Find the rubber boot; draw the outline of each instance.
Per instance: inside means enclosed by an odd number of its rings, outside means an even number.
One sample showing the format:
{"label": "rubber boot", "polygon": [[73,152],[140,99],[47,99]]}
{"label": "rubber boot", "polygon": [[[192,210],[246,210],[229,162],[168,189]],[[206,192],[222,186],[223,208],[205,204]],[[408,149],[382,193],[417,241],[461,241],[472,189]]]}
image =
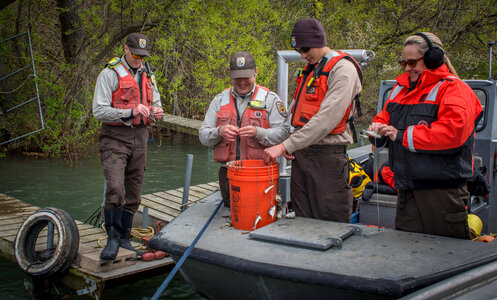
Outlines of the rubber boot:
{"label": "rubber boot", "polygon": [[136,250],[132,245],[130,241],[130,237],[132,225],[132,223],[134,215],[128,212],[124,211],[123,210],[121,222],[122,226],[120,234],[120,238],[119,242],[120,246],[128,250],[133,251],[137,253],[137,259],[141,259],[143,252]]}
{"label": "rubber boot", "polygon": [[108,236],[106,245],[104,249],[100,254],[100,258],[104,260],[114,260],[116,257],[119,250],[119,245],[120,233],[122,228],[121,224],[121,220],[123,211],[121,207],[117,208],[104,208],[105,224],[106,231]]}

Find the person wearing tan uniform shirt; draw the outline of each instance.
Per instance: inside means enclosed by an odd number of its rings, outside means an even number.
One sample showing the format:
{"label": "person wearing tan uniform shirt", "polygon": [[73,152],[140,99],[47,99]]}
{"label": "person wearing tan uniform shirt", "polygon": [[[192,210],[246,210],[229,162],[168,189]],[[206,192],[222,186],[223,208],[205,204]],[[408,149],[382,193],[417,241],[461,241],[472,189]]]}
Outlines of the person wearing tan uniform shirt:
{"label": "person wearing tan uniform shirt", "polygon": [[230,71],[231,87],[218,94],[211,102],[202,125],[199,131],[199,139],[203,145],[214,148],[214,160],[220,163],[219,176],[219,184],[225,207],[230,205],[230,195],[227,174],[226,162],[241,159],[263,159],[263,148],[280,143],[289,136],[289,126],[286,120],[287,114],[285,106],[277,94],[262,86],[256,84],[258,69],[253,55],[244,50],[233,55],[230,61]]}
{"label": "person wearing tan uniform shirt", "polygon": [[361,91],[360,68],[351,57],[343,53],[331,50],[328,46],[324,29],[321,23],[315,19],[300,19],[295,25],[291,35],[292,46],[308,63],[297,79],[298,85],[292,105],[291,125],[295,128],[294,132],[281,144],[265,149],[264,157],[266,161],[274,160],[283,155],[288,159],[292,159],[291,184],[291,206],[299,216],[343,222],[350,222],[352,210],[353,192],[348,184],[349,168],[346,147],[354,141],[350,118],[356,110],[355,100]]}

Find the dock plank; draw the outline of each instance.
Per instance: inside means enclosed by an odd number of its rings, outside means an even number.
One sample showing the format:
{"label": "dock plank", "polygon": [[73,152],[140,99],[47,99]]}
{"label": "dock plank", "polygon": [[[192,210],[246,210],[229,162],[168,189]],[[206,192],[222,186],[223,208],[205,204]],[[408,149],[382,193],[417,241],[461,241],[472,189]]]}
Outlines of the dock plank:
{"label": "dock plank", "polygon": [[212,192],[216,190],[217,188],[211,185],[207,184],[200,184],[196,186],[204,188],[207,190],[208,190]]}
{"label": "dock plank", "polygon": [[[176,217],[179,213],[180,211],[176,209],[173,209],[164,205],[160,205],[152,200],[151,199],[156,196],[150,195],[142,196],[142,197],[150,201],[146,202],[146,206],[150,208],[160,212],[164,214],[171,215],[169,216]],[[142,206],[144,205],[143,203]]]}
{"label": "dock plank", "polygon": [[[174,216],[168,215],[160,212],[154,209],[149,209],[149,213],[148,211],[149,216],[152,216],[158,219],[167,223],[171,222],[174,218]],[[143,213],[143,206],[140,206],[137,210],[141,213]]]}
{"label": "dock plank", "polygon": [[170,194],[174,196],[179,199],[179,202],[181,205],[182,201],[183,193],[176,190],[167,190],[169,191],[164,192]]}
{"label": "dock plank", "polygon": [[29,214],[23,215],[25,216],[15,215],[11,216],[11,218],[3,220],[0,220],[0,228],[4,226],[12,225],[15,224],[19,226],[22,224]]}
{"label": "dock plank", "polygon": [[178,197],[178,196],[168,191],[166,191],[162,192],[154,193],[154,195],[158,195],[157,196],[165,199],[170,202],[170,205],[174,206],[180,207],[182,203],[182,197]]}
{"label": "dock plank", "polygon": [[[206,196],[202,193],[196,192],[198,191],[192,190],[190,187],[189,192],[189,196],[193,196],[198,198],[202,198]],[[176,190],[180,191],[182,194],[183,192],[183,188],[180,188]]]}
{"label": "dock plank", "polygon": [[211,182],[207,183],[207,184],[212,186],[216,188],[217,189],[219,189],[219,182],[217,181],[213,182]]}
{"label": "dock plank", "polygon": [[194,187],[190,187],[190,189],[203,194],[206,196],[210,194],[211,193],[213,192],[209,189],[210,190],[201,187],[195,186]]}
{"label": "dock plank", "polygon": [[[201,198],[191,193],[189,193],[188,198],[189,201],[193,201],[194,202],[199,199]],[[183,188],[174,190],[176,192],[180,194],[180,195],[184,195],[183,194]],[[181,196],[181,200],[182,199],[184,198]]]}
{"label": "dock plank", "polygon": [[182,202],[182,198],[177,196],[177,195],[172,194],[167,191],[163,191],[161,192],[157,192],[150,195],[153,195],[163,199],[157,201],[166,202],[171,202],[171,205],[177,205],[178,207],[180,206]]}
{"label": "dock plank", "polygon": [[176,202],[175,197],[165,192],[162,192],[158,193],[150,194],[142,196],[142,198],[145,198],[151,202],[158,205],[168,207],[177,211],[179,211],[181,206],[181,204]]}
{"label": "dock plank", "polygon": [[0,236],[2,236],[4,231],[10,230],[14,229],[19,230],[20,226],[22,225],[22,221],[20,222],[13,222],[6,224],[0,225]]}
{"label": "dock plank", "polygon": [[38,210],[38,208],[35,209],[31,207],[24,207],[26,208],[21,208],[19,209],[15,212],[9,213],[11,214],[0,215],[0,222],[2,221],[9,220],[13,217],[20,216],[24,217],[24,219],[28,216],[34,212]]}

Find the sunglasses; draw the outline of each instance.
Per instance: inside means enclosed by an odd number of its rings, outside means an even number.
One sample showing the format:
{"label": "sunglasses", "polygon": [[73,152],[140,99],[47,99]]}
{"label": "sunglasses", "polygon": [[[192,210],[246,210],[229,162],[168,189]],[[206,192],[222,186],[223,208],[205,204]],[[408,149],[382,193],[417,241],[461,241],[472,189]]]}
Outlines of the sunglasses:
{"label": "sunglasses", "polygon": [[411,68],[415,68],[417,64],[418,61],[424,58],[425,57],[421,57],[417,59],[399,60],[400,67],[401,66],[404,70],[406,66],[409,66]]}
{"label": "sunglasses", "polygon": [[311,49],[308,47],[303,47],[299,49],[295,49],[295,51],[297,51],[299,53],[306,53]]}
{"label": "sunglasses", "polygon": [[136,59],[143,59],[147,57],[145,56],[144,56],[132,54],[132,57]]}

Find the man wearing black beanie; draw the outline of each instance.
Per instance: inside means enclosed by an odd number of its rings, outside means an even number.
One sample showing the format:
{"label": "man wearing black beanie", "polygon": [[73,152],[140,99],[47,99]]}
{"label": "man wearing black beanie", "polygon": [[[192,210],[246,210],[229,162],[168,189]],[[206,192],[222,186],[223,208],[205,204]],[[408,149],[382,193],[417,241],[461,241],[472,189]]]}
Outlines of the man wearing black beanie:
{"label": "man wearing black beanie", "polygon": [[292,105],[291,124],[296,130],[282,143],[265,150],[264,157],[266,161],[273,160],[283,155],[292,160],[291,187],[291,204],[297,216],[344,222],[350,222],[352,211],[353,194],[348,182],[349,172],[346,146],[354,142],[354,134],[351,122],[356,109],[356,100],[362,89],[360,67],[354,59],[345,53],[331,50],[328,45],[323,25],[317,19],[307,18],[298,21],[294,26],[291,36],[291,46],[309,63],[297,76],[297,87]]}

